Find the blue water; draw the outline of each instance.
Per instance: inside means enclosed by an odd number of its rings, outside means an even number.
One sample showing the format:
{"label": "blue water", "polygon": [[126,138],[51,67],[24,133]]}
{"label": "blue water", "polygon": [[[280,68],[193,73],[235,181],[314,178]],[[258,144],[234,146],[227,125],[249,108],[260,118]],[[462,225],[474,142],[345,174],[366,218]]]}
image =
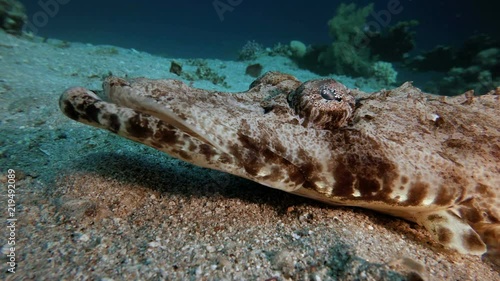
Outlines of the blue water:
{"label": "blue water", "polygon": [[[271,46],[278,42],[286,43],[294,39],[300,40],[307,44],[331,43],[328,33],[327,22],[334,14],[341,1],[298,1],[244,0],[186,0],[180,1],[98,0],[22,0],[28,11],[30,21],[36,34],[46,37],[58,38],[63,40],[115,45],[175,57],[199,57],[229,59],[236,59],[237,52],[246,41],[255,40],[266,46]],[[391,18],[390,25],[402,20],[417,19],[421,24],[415,29],[417,33],[417,45],[415,51],[430,49],[438,44],[459,44],[472,35],[479,33],[487,33],[499,39],[499,25],[494,23],[499,10],[499,1],[430,1],[400,0],[402,11]],[[389,0],[375,1],[375,11],[386,10]],[[229,5],[227,11],[217,13],[213,3]],[[374,1],[356,1],[359,7]],[[49,7],[49,12],[44,12],[43,3]]]}

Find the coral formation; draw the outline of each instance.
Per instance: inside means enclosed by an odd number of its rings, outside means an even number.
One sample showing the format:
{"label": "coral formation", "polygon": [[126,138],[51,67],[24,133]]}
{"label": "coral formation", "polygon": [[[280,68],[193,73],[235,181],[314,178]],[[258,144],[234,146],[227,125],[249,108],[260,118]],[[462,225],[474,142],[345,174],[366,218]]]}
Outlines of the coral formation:
{"label": "coral formation", "polygon": [[279,42],[276,44],[271,48],[266,48],[266,51],[269,56],[277,56],[292,57],[292,50],[290,44],[283,44]]}
{"label": "coral formation", "polygon": [[328,23],[330,34],[336,41],[346,42],[354,40],[353,44],[360,44],[359,40],[362,39],[364,26],[366,22],[367,17],[373,10],[373,3],[357,10],[356,4],[352,3],[348,5],[341,3],[337,10],[335,17],[329,20]]}
{"label": "coral formation", "polygon": [[349,5],[342,3],[338,8],[334,17],[328,21],[329,32],[334,41],[330,45],[325,47],[319,46],[312,46],[304,56],[304,59],[298,60],[299,66],[307,68],[323,75],[329,73],[341,74],[359,77],[368,77],[374,73],[373,64],[380,60],[390,62],[401,61],[406,57],[407,53],[413,49],[415,45],[415,33],[410,29],[419,23],[416,21],[407,21],[399,22],[392,26],[381,25],[388,28],[384,30],[380,28],[373,30],[370,27],[374,25],[367,22],[369,15],[374,16],[373,3],[359,9],[353,2]]}
{"label": "coral formation", "polygon": [[372,72],[373,70],[372,76],[376,79],[387,85],[387,86],[395,83],[396,82],[397,74],[396,70],[394,69],[392,64],[388,62],[380,61],[376,62],[372,65]]}
{"label": "coral formation", "polygon": [[8,33],[14,34],[18,35],[22,33],[22,29],[27,20],[27,16],[25,12],[25,9],[22,3],[16,0],[0,0],[0,28],[5,30]]}
{"label": "coral formation", "polygon": [[385,32],[378,32],[369,34],[370,39],[369,44],[372,56],[377,56],[381,60],[393,62],[396,61],[402,61],[405,57],[415,46],[415,37],[416,33],[410,29],[420,24],[415,20],[411,20],[409,21],[401,21],[392,26]]}
{"label": "coral formation", "polygon": [[[405,61],[405,66],[415,71],[446,71],[452,68],[455,63],[456,64],[454,51],[451,47],[447,46],[438,45],[433,49],[429,51],[424,52],[421,54],[411,58]],[[434,63],[439,60],[438,64]]]}
{"label": "coral formation", "polygon": [[328,23],[330,34],[335,40],[327,50],[320,54],[318,59],[324,66],[329,67],[337,74],[344,74],[358,76],[368,76],[371,70],[370,53],[366,45],[363,44],[364,35],[363,31],[366,20],[368,16],[373,10],[373,3],[362,8],[358,9],[354,3],[347,5],[342,3],[337,10],[336,14]]}
{"label": "coral formation", "polygon": [[253,40],[251,41],[247,41],[238,54],[238,60],[245,61],[253,60],[255,59],[265,51],[264,47],[260,44]]}
{"label": "coral formation", "polygon": [[473,65],[465,68],[459,67],[451,68],[443,79],[436,81],[431,81],[426,85],[426,89],[433,89],[443,95],[453,96],[459,94],[465,90],[472,90],[476,93],[481,94],[487,93],[490,89],[500,85],[500,78],[497,73],[495,76],[490,70],[486,70],[478,65]]}
{"label": "coral formation", "polygon": [[287,45],[279,43],[272,47],[264,49],[260,44],[254,41],[248,41],[239,52],[238,60],[253,60],[264,53],[270,56],[286,56],[291,58],[300,68],[307,69],[321,75],[337,74],[368,78],[375,74],[374,81],[381,86],[387,86],[395,82],[396,72],[391,64],[386,64],[382,62],[395,62],[402,61],[415,45],[415,33],[410,29],[417,25],[418,21],[401,21],[392,26],[381,24],[385,29],[370,30],[373,21],[368,21],[369,15],[376,18],[378,14],[373,11],[374,3],[358,8],[355,3],[347,4],[341,3],[337,9],[335,16],[328,21],[329,33],[334,41],[328,45],[311,45],[307,46],[302,41],[294,40]]}
{"label": "coral formation", "polygon": [[303,58],[306,53],[307,49],[306,45],[302,42],[297,40],[292,40],[290,43],[290,48],[292,52],[292,56],[299,58]]}
{"label": "coral formation", "polygon": [[225,80],[227,76],[216,74],[218,73],[207,65],[209,64],[205,61],[200,59],[195,59],[188,62],[191,66],[198,66],[194,73],[186,72],[182,72],[181,75],[184,79],[191,81],[200,80],[206,80],[211,82],[215,85],[220,85],[226,88],[230,87]]}
{"label": "coral formation", "polygon": [[429,91],[437,92],[443,95],[455,95],[468,90],[473,90],[477,93],[482,94],[486,93],[490,89],[500,85],[500,42],[494,40],[490,37],[486,35],[478,35],[470,38],[464,42],[463,46],[456,48],[448,46],[437,46],[433,50],[428,51],[409,59],[405,62],[405,66],[415,71],[434,71],[443,73],[444,77],[429,82],[425,85],[425,89]]}
{"label": "coral formation", "polygon": [[195,72],[196,76],[198,79],[211,81],[213,84],[217,85],[221,85],[225,87],[229,87],[228,86],[225,80],[227,78],[223,75],[219,75],[211,68],[207,66],[208,67],[198,67]]}

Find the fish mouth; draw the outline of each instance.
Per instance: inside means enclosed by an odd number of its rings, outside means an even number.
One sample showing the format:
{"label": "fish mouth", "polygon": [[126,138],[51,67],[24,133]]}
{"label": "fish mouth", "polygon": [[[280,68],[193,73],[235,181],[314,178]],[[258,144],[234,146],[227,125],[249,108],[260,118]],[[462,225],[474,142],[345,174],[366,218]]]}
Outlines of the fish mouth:
{"label": "fish mouth", "polygon": [[200,166],[215,169],[214,163],[222,158],[227,158],[226,163],[232,158],[226,153],[214,142],[207,138],[194,126],[185,121],[168,108],[164,108],[150,100],[134,94],[135,88],[122,85],[119,89],[114,87],[108,87],[107,81],[104,81],[104,91],[108,101],[104,100],[94,92],[82,87],[74,87],[66,90],[59,99],[59,107],[66,116],[81,123],[110,131],[121,136],[152,147],[164,152],[172,156]]}
{"label": "fish mouth", "polygon": [[209,145],[220,150],[223,150],[218,144],[206,136],[193,122],[189,123],[185,118],[180,118],[187,115],[185,114],[174,113],[172,104],[174,104],[173,96],[182,91],[186,96],[190,93],[185,89],[181,89],[184,84],[172,79],[172,88],[160,90],[156,89],[151,89],[148,85],[152,80],[138,78],[133,79],[129,82],[121,78],[110,76],[103,83],[103,87],[106,97],[113,103],[122,107],[129,108],[139,113],[152,116]]}
{"label": "fish mouth", "polygon": [[[72,119],[85,124],[104,129],[142,143],[149,137],[154,138],[155,131],[166,130],[175,130],[186,134],[214,148],[223,151],[219,144],[205,136],[202,130],[192,122],[187,121],[184,114],[175,113],[171,105],[176,103],[161,104],[150,95],[143,96],[150,91],[142,79],[134,79],[130,81],[116,77],[109,77],[103,82],[104,98],[99,97],[95,92],[82,87],[74,87],[66,90],[60,97],[59,104],[61,111],[67,116]],[[164,100],[169,100],[168,95],[175,95],[180,89],[166,89],[162,92]],[[177,87],[180,83],[172,83]]]}

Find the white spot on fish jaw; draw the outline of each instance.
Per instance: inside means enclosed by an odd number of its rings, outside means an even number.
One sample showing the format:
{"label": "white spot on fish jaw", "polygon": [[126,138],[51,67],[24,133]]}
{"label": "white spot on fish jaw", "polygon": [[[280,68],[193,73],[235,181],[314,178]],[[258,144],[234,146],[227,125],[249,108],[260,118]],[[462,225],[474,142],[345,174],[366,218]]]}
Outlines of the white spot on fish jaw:
{"label": "white spot on fish jaw", "polygon": [[359,190],[358,189],[354,189],[354,191],[352,195],[354,197],[361,197],[361,194]]}
{"label": "white spot on fish jaw", "polygon": [[434,114],[431,115],[431,120],[435,122],[440,118],[441,118],[439,115],[434,113]]}

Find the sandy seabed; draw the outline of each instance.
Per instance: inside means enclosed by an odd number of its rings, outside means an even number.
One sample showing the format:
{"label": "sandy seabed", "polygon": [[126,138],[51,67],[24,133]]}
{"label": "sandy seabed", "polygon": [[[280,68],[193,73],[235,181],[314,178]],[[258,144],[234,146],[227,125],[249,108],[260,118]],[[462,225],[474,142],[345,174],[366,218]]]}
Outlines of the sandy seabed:
{"label": "sandy seabed", "polygon": [[[179,78],[169,71],[171,59],[152,55],[134,50],[34,38],[18,38],[0,32],[0,181],[2,186],[1,215],[5,226],[0,230],[1,262],[0,280],[51,280],[64,279],[87,280],[458,280],[500,280],[498,268],[479,257],[461,255],[445,249],[433,241],[423,228],[415,224],[363,209],[330,206],[275,190],[224,173],[200,168],[180,161],[152,149],[70,120],[58,110],[58,97],[67,88],[75,85],[100,90],[102,78],[110,74],[126,77]],[[223,88],[204,80],[192,82],[195,87],[228,91],[244,91],[254,79],[244,74],[247,63],[212,60],[207,60],[209,66],[226,77],[228,88]],[[264,71],[276,70],[292,74],[303,81],[318,77],[309,72],[299,70],[286,58],[269,57],[256,60],[264,66]],[[15,212],[15,228],[8,228],[8,169],[15,170]],[[185,71],[194,73],[195,67],[185,60],[176,59],[185,65]],[[353,79],[346,77],[336,77],[345,84],[352,85]],[[15,268],[8,265],[13,251],[15,255]],[[16,244],[14,252],[8,242],[13,240]]]}

